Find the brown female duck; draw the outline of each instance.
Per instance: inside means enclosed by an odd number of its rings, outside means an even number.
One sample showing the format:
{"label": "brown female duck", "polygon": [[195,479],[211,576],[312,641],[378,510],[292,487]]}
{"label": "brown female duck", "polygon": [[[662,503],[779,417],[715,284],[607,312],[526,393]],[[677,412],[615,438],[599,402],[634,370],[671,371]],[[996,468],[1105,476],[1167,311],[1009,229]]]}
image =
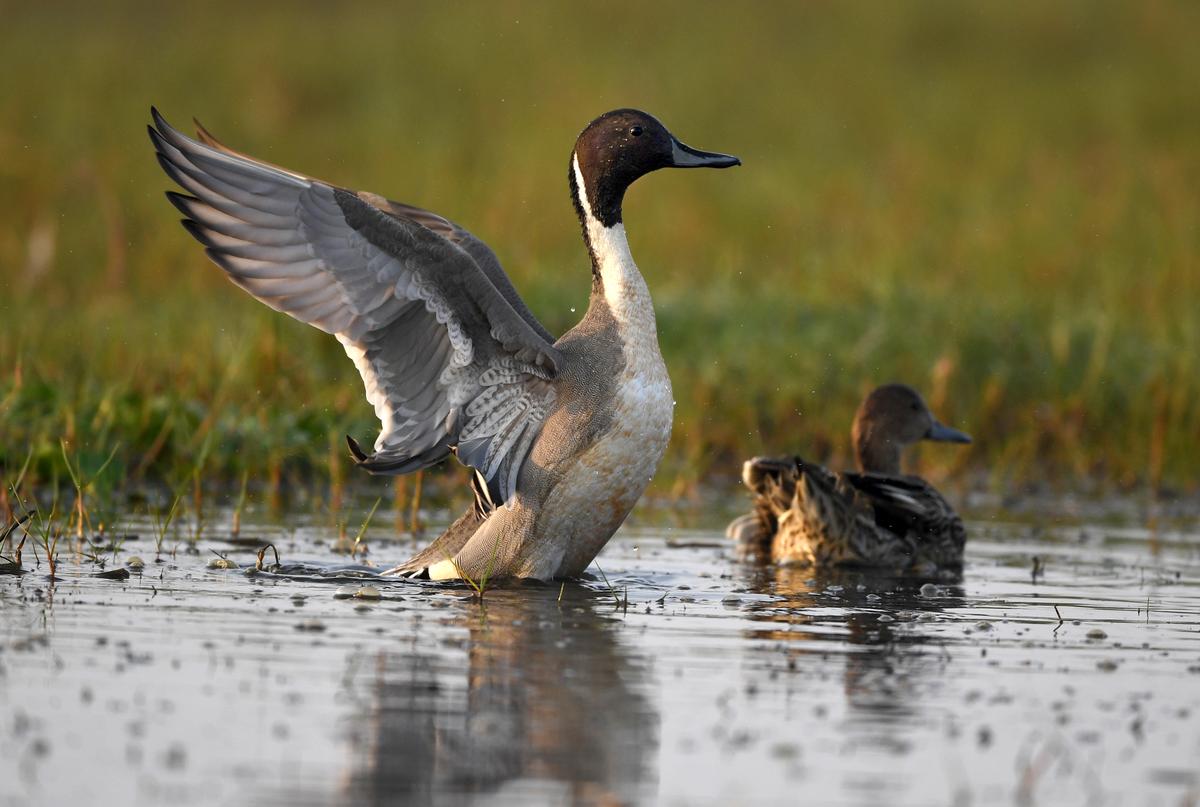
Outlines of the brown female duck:
{"label": "brown female duck", "polygon": [[744,463],[742,480],[754,495],[754,512],[740,517],[730,524],[726,532],[746,550],[783,564],[822,566],[869,566],[928,572],[961,566],[966,534],[961,520],[937,490],[918,476],[900,474],[900,458],[904,447],[921,440],[970,443],[970,436],[939,423],[917,392],[904,384],[888,384],[875,389],[860,405],[853,424],[852,437],[860,473],[836,473],[797,457],[756,457]]}

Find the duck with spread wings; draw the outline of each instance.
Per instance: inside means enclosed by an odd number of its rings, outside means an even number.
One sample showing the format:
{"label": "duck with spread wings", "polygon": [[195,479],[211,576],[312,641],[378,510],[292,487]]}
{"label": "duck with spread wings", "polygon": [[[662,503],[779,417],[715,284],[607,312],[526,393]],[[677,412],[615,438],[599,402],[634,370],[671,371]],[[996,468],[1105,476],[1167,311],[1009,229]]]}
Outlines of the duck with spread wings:
{"label": "duck with spread wings", "polygon": [[473,469],[474,504],[427,548],[389,573],[438,579],[514,576],[547,579],[579,575],[614,533],[647,486],[665,449],[671,428],[673,404],[670,381],[659,349],[654,309],[646,284],[631,256],[622,218],[623,193],[634,180],[659,168],[729,167],[740,163],[732,156],[695,150],[678,141],[655,117],[623,108],[598,117],[580,134],[572,151],[568,180],[593,267],[589,309],[577,325],[557,340],[539,324],[520,298],[491,249],[460,226],[434,213],[370,193],[356,192],[265,163],[227,148],[200,127],[195,140],[175,130],[155,110],[149,132],[161,167],[185,192],[167,195],[184,216],[183,224],[233,282],[267,305],[335,336],[356,365],[382,427],[370,453],[348,438],[356,463],[373,474],[401,474],[432,466],[451,454]]}

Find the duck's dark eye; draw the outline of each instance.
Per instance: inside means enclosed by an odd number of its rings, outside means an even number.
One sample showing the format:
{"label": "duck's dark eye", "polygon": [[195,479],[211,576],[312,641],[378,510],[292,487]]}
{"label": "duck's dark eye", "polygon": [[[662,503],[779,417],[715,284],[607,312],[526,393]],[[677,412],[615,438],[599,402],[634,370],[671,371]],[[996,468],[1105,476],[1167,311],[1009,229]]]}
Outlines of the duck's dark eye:
{"label": "duck's dark eye", "polygon": [[639,137],[643,132],[642,126],[635,125],[629,130],[631,135],[634,137]]}

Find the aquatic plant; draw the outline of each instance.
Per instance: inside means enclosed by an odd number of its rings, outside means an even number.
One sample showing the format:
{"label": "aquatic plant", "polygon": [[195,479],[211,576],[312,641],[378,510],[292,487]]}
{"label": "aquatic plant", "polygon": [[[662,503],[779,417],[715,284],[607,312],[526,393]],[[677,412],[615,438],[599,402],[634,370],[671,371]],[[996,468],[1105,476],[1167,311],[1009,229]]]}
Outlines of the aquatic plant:
{"label": "aquatic plant", "polygon": [[366,531],[383,497],[379,497],[375,501],[361,525],[350,548],[349,552],[352,558],[358,557],[360,550],[365,556],[367,549],[364,539]]}
{"label": "aquatic plant", "polygon": [[176,493],[164,517],[161,511],[156,510],[154,514],[155,522],[155,544],[156,560],[161,559],[165,539],[171,523],[175,518],[182,497],[182,493]]}
{"label": "aquatic plant", "polygon": [[245,507],[247,500],[247,489],[249,477],[249,471],[243,469],[239,495],[232,514],[231,535],[236,539],[240,534],[242,513]]}
{"label": "aquatic plant", "polygon": [[628,599],[628,587],[625,587],[623,599],[616,589],[609,581],[603,570],[595,560],[593,564],[600,574],[609,595],[613,597],[614,603],[617,608],[622,608],[627,610],[629,602]]}
{"label": "aquatic plant", "polygon": [[48,514],[44,513],[33,500],[31,515],[20,527],[28,537],[31,533],[34,539],[35,557],[37,557],[36,549],[37,545],[42,548],[49,570],[47,579],[51,582],[57,582],[58,545],[63,533],[55,518],[57,501]]}
{"label": "aquatic plant", "polygon": [[[256,563],[255,570],[260,572],[265,569],[277,569],[281,564],[280,557],[277,549],[273,543],[268,543],[259,549],[256,555]],[[265,557],[268,549],[273,553],[275,560],[274,567],[267,567],[265,564]]]}
{"label": "aquatic plant", "polygon": [[494,571],[501,535],[498,533],[493,543],[488,562],[477,581],[469,572],[462,567],[457,558],[446,555],[445,560],[451,563],[458,577],[469,585],[475,593],[476,598],[482,605],[488,587],[488,583]]}
{"label": "aquatic plant", "polygon": [[[87,492],[103,474],[115,457],[120,445],[115,444],[104,461],[97,470],[90,474],[85,476],[81,462],[73,463],[69,454],[66,440],[60,440],[61,455],[70,479],[75,489],[74,515],[76,530],[76,537],[81,540],[93,531],[88,508],[85,500]],[[88,529],[85,534],[85,523]]]}
{"label": "aquatic plant", "polygon": [[22,563],[22,552],[27,535],[23,530],[20,540],[14,545],[12,541],[13,534],[33,515],[27,511],[14,520],[0,531],[0,562],[0,573],[8,573],[19,574],[23,572]]}

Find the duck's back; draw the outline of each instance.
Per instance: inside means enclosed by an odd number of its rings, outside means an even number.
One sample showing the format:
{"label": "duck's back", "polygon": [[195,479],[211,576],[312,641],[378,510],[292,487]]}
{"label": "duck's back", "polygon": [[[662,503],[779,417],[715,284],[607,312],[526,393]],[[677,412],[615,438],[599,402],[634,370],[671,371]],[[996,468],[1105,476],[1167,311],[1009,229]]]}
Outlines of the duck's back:
{"label": "duck's back", "polygon": [[912,542],[904,533],[891,533],[876,523],[871,498],[860,493],[851,483],[849,475],[830,471],[824,467],[797,459],[792,499],[788,510],[778,516],[778,529],[772,544],[772,558],[777,562],[825,567],[844,566],[906,567],[912,551]]}
{"label": "duck's back", "polygon": [[869,499],[874,515],[876,525],[890,533],[906,535],[912,539],[914,565],[932,564],[940,568],[960,566],[966,539],[965,528],[960,517],[936,488],[920,477],[912,475],[890,475],[849,473],[844,475],[854,489]]}

